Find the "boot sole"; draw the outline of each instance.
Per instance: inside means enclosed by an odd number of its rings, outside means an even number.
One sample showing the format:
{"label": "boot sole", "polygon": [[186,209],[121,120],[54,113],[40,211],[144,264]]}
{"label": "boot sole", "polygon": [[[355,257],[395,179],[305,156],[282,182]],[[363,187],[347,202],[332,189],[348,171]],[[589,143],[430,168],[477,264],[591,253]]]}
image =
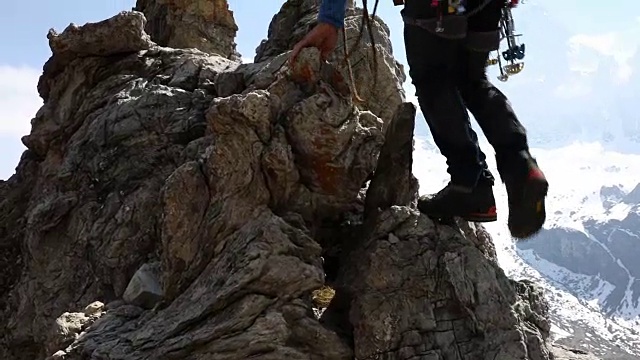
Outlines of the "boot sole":
{"label": "boot sole", "polygon": [[524,197],[521,206],[510,210],[508,226],[512,236],[517,239],[527,239],[538,233],[541,229],[546,219],[545,199],[548,191],[548,181],[540,179],[528,180],[525,188]]}
{"label": "boot sole", "polygon": [[460,217],[469,222],[477,222],[481,223],[486,222],[493,222],[497,221],[497,215],[472,214],[464,216]]}
{"label": "boot sole", "polygon": [[486,222],[493,222],[497,221],[497,214],[471,214],[462,216],[460,215],[450,216],[452,215],[445,215],[429,214],[421,212],[426,215],[433,220],[444,222],[451,222],[453,217],[459,217],[466,221],[471,222],[485,223]]}

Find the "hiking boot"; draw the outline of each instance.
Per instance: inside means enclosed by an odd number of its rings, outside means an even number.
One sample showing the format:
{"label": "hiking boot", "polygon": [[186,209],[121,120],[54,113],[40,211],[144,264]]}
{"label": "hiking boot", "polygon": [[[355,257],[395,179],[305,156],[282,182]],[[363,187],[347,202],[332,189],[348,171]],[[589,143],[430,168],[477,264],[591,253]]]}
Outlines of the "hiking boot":
{"label": "hiking boot", "polygon": [[533,158],[528,158],[527,163],[528,171],[525,175],[509,177],[505,179],[505,186],[507,191],[509,207],[508,227],[512,236],[517,239],[526,239],[536,234],[542,227],[546,219],[545,200],[548,189],[548,183],[545,176]]}
{"label": "hiking boot", "polygon": [[454,217],[460,217],[467,221],[478,222],[492,222],[497,220],[496,206],[493,191],[491,185],[481,184],[473,188],[457,185],[450,182],[447,186],[436,194],[423,196],[418,201],[417,208],[423,213],[433,219],[450,219]]}

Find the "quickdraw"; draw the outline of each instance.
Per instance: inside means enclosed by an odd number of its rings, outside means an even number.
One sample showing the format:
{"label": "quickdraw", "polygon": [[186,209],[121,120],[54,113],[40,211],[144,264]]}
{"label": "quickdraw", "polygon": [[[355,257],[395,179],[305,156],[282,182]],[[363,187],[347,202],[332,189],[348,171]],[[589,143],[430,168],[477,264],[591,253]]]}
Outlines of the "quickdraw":
{"label": "quickdraw", "polygon": [[[520,73],[524,69],[524,64],[523,60],[525,56],[525,43],[518,44],[517,38],[523,34],[516,34],[513,16],[511,10],[519,5],[520,0],[507,0],[502,10],[502,17],[500,21],[500,42],[506,39],[507,43],[507,49],[502,52],[498,49],[496,58],[488,60],[487,66],[499,64],[500,74],[497,78],[504,82],[508,80],[510,76]],[[503,67],[501,58],[508,62]]]}

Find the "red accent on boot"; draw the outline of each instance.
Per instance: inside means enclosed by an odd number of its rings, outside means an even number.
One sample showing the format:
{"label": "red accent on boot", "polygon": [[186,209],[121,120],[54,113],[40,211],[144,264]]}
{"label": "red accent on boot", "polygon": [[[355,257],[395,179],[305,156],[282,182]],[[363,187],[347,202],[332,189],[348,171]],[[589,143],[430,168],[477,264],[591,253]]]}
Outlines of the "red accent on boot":
{"label": "red accent on boot", "polygon": [[546,178],[543,172],[537,167],[531,168],[528,174],[528,179],[546,179]]}
{"label": "red accent on boot", "polygon": [[477,217],[493,217],[497,216],[497,210],[496,206],[491,206],[488,211],[483,213],[473,213],[469,214],[469,215]]}

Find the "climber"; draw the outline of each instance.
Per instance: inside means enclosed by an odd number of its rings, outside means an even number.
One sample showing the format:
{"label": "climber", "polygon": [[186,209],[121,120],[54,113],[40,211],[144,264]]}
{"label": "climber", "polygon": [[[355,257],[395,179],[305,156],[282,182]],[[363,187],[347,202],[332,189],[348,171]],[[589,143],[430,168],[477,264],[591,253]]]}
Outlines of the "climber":
{"label": "climber", "polygon": [[[493,192],[494,178],[487,166],[485,155],[479,147],[477,136],[471,127],[467,109],[471,112],[496,152],[498,171],[507,191],[509,208],[508,225],[513,238],[528,238],[539,231],[545,220],[545,199],[549,183],[529,151],[525,129],[516,116],[506,96],[489,81],[486,75],[486,67],[490,51],[497,50],[499,43],[499,23],[506,0],[466,0],[464,14],[438,15],[441,8],[433,5],[439,0],[405,0],[401,12],[404,22],[404,38],[409,74],[415,87],[419,105],[424,114],[435,142],[446,159],[451,178],[448,184],[436,194],[420,197],[417,209],[434,219],[449,219],[456,216],[473,222],[490,222],[498,220]],[[302,48],[314,47],[319,50],[323,59],[327,59],[336,46],[339,32],[343,28],[346,11],[346,0],[322,0],[318,17],[318,24],[301,40],[295,45],[289,60],[294,63]]]}

